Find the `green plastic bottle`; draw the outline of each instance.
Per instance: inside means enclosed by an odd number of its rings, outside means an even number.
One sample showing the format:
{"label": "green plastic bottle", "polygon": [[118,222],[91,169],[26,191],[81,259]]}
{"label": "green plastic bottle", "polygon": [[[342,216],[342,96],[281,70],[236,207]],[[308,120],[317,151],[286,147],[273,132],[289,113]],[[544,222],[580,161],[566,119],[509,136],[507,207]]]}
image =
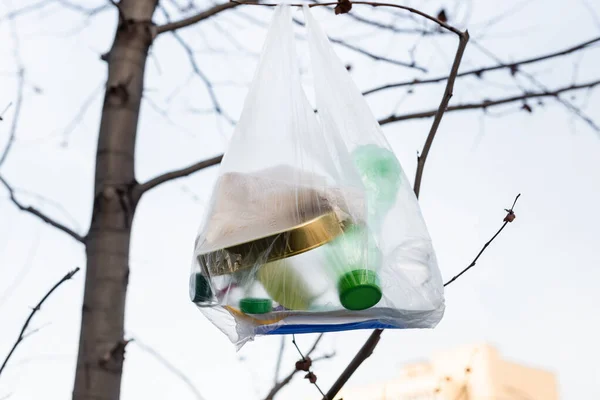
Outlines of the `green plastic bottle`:
{"label": "green plastic bottle", "polygon": [[350,310],[361,310],[370,308],[377,304],[382,296],[378,273],[382,261],[382,257],[373,233],[379,230],[388,211],[394,205],[401,182],[402,169],[393,152],[388,149],[372,144],[359,147],[351,154],[366,191],[368,216],[368,227],[363,225],[353,225],[346,229],[344,234],[332,241],[327,247],[326,258],[331,270],[335,275],[339,298],[343,307]]}
{"label": "green plastic bottle", "polygon": [[366,190],[369,218],[369,224],[372,226],[379,226],[390,208],[394,205],[401,182],[402,172],[401,166],[393,152],[388,149],[372,144],[357,147],[352,155],[356,167]]}
{"label": "green plastic bottle", "polygon": [[377,270],[381,261],[381,254],[367,228],[362,225],[352,225],[345,230],[344,234],[328,244],[325,255],[329,266],[335,277],[340,302],[344,308],[351,310],[363,310],[374,306],[382,297]]}

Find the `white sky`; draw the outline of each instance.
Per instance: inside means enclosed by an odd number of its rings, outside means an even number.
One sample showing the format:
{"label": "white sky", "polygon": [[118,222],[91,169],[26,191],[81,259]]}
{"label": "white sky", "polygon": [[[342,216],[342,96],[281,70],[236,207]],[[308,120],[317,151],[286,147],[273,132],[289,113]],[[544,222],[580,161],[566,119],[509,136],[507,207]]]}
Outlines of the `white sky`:
{"label": "white sky", "polygon": [[[403,363],[427,357],[434,351],[465,343],[487,341],[496,345],[505,357],[557,372],[563,400],[600,398],[600,323],[598,315],[600,271],[600,175],[598,134],[549,99],[542,108],[532,101],[532,115],[519,110],[519,104],[493,109],[485,119],[481,111],[447,113],[428,159],[420,201],[445,281],[464,268],[499,226],[516,193],[523,193],[516,208],[517,218],[489,248],[476,267],[446,290],[446,316],[435,330],[385,331],[375,352],[350,381],[351,386],[392,378]],[[110,9],[86,21],[80,14],[53,5],[16,19],[28,83],[15,146],[1,172],[19,190],[20,198],[85,233],[91,213],[95,149],[106,69],[99,56],[111,46],[117,12]],[[236,353],[233,345],[189,302],[187,285],[193,242],[218,169],[211,169],[165,185],[145,195],[134,221],[126,332],[154,348],[191,379],[206,399],[262,398],[271,387],[280,337],[259,338]],[[188,112],[211,107],[205,88],[197,78],[185,81],[191,71],[184,52],[169,35],[157,38],[147,70],[146,96],[139,125],[136,168],[139,181],[224,151],[232,127],[213,116]],[[2,191],[0,199],[0,360],[8,352],[32,306],[68,270],[85,264],[82,246],[33,217],[19,212]],[[507,62],[564,48],[600,35],[599,4],[557,1],[493,2],[474,0],[449,5],[450,17],[489,50]],[[68,398],[72,389],[84,277],[83,271],[57,291],[36,316],[32,328],[44,327],[20,346],[0,380],[0,398],[11,393],[11,399]],[[267,21],[271,10],[246,6],[181,32],[198,52],[199,65],[218,85],[218,95],[230,115],[237,117],[257,60],[254,54],[243,54],[227,39],[229,34],[250,51],[259,53],[266,30],[249,23],[239,12]],[[122,399],[195,399],[192,391],[134,343],[127,348]],[[315,14],[331,36],[342,37],[375,53],[406,60],[414,38],[378,32],[347,17],[336,17],[321,10]],[[526,68],[551,88],[598,79],[599,50],[591,49],[581,55]],[[315,371],[323,388],[329,386],[370,333],[366,331],[327,334],[315,355],[336,351],[336,358],[316,364]],[[506,71],[457,81],[452,104],[518,94],[519,89]],[[382,82],[401,81],[424,75],[409,69],[377,63],[342,48],[338,54],[353,65],[352,74],[360,88],[368,89]],[[383,128],[409,176],[413,177],[417,157],[431,120],[391,124]],[[0,2],[0,110],[16,97],[13,43],[5,15],[11,8],[11,1]],[[455,48],[455,37],[423,38],[415,56],[437,76],[448,70]],[[399,113],[437,108],[443,86],[420,88],[397,107]],[[367,97],[377,117],[388,116],[406,91],[392,90]],[[600,91],[575,93],[574,101],[600,122]],[[286,399],[318,398],[315,388],[298,378],[279,395]],[[472,44],[467,50],[462,69],[493,63]],[[4,147],[15,111],[13,106],[0,124],[0,149]],[[358,14],[391,22],[389,14],[356,6]],[[289,339],[281,372],[288,373],[296,358]],[[432,14],[439,10],[441,1],[412,2]],[[487,20],[517,6],[521,8],[490,27]],[[95,93],[80,123],[71,125],[72,118]],[[298,336],[300,348],[309,349],[314,337]],[[12,6],[21,8],[33,1],[13,0]],[[149,103],[168,111],[168,121]],[[309,65],[305,49],[301,48],[301,64]],[[80,2],[89,6],[105,4],[100,0]],[[54,202],[42,202],[30,193],[39,194]]]}

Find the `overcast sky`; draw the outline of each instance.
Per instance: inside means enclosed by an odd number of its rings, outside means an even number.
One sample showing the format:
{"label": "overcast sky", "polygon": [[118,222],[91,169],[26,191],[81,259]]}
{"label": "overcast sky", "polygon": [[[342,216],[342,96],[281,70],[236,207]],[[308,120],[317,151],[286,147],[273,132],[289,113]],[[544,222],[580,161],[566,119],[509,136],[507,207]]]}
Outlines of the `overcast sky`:
{"label": "overcast sky", "polygon": [[[505,358],[556,372],[563,400],[600,398],[600,321],[598,315],[600,271],[600,136],[558,103],[545,98],[543,106],[532,100],[533,113],[519,110],[521,103],[490,110],[446,113],[425,169],[420,201],[445,281],[464,268],[499,227],[516,194],[523,193],[516,208],[517,219],[498,237],[473,270],[446,289],[446,315],[434,330],[385,331],[375,352],[348,383],[353,386],[393,378],[404,363],[426,358],[434,351],[474,342],[488,342],[496,345]],[[94,158],[107,65],[98,58],[111,46],[117,13],[111,7],[88,19],[55,3],[16,19],[20,53],[26,72],[25,97],[15,145],[0,173],[20,191],[18,196],[84,234],[91,216]],[[165,185],[144,196],[134,222],[125,334],[155,349],[189,377],[206,399],[262,398],[271,388],[280,337],[259,337],[239,351],[189,302],[187,285],[193,243],[218,170],[213,168]],[[157,39],[147,66],[146,89],[139,127],[136,164],[138,181],[224,152],[233,127],[222,118],[197,112],[211,107],[207,92],[199,78],[188,79],[191,69],[184,52],[168,34]],[[591,0],[570,2],[537,0],[497,2],[473,1],[446,4],[451,22],[469,30],[474,41],[467,49],[462,69],[493,64],[476,43],[506,61],[544,54],[600,36],[600,7]],[[9,350],[32,306],[68,270],[85,264],[83,247],[64,234],[17,210],[2,188],[0,192],[0,360]],[[74,378],[84,277],[83,271],[57,291],[36,316],[31,328],[42,328],[22,344],[0,379],[0,399],[11,393],[10,399],[69,398]],[[271,10],[253,6],[232,11],[181,32],[197,52],[198,63],[217,84],[217,92],[229,115],[238,118],[266,31],[247,18],[268,22]],[[384,83],[443,74],[449,70],[456,44],[455,36],[421,38],[414,57],[431,70],[427,75],[405,68],[378,63],[346,49],[337,49],[341,58],[352,65],[352,76],[362,90]],[[135,343],[127,348],[122,399],[196,399],[187,386]],[[314,13],[330,36],[342,37],[375,53],[406,61],[416,38],[382,33],[348,18],[319,10]],[[579,55],[526,68],[550,88],[598,79],[599,50],[595,48]],[[314,365],[321,386],[328,387],[369,335],[368,330],[327,334],[315,355],[336,352],[335,358]],[[516,81],[505,71],[457,81],[452,104],[504,97],[520,93],[518,84],[531,88],[523,78]],[[391,90],[367,97],[377,117],[436,108],[444,87],[435,85],[408,95],[405,90]],[[5,13],[37,2],[28,0],[0,1],[0,111],[16,97],[14,42]],[[384,131],[410,178],[414,177],[417,156],[431,122],[427,119],[386,125]],[[572,101],[600,122],[600,90],[574,93]],[[319,398],[316,389],[298,377],[280,396],[286,399]],[[312,96],[308,54],[300,37],[299,55],[308,95]],[[355,13],[403,26],[388,13],[356,6]],[[12,106],[0,124],[0,146],[3,150],[15,112]],[[291,370],[296,357],[289,338],[281,373]],[[411,5],[436,14],[442,1],[416,2]],[[300,348],[309,349],[313,335],[298,336]],[[104,1],[81,1],[91,8]]]}

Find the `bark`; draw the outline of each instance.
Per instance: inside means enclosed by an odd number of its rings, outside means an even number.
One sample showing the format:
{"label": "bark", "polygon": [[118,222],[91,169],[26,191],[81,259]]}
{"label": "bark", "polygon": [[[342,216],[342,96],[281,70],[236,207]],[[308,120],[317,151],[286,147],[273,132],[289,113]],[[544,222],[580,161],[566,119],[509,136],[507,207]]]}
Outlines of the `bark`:
{"label": "bark", "polygon": [[104,58],[108,63],[108,78],[104,100],[97,148],[93,212],[89,231],[85,239],[87,260],[86,277],[78,357],[73,395],[74,400],[119,400],[125,348],[127,343],[124,339],[124,313],[129,271],[128,261],[131,226],[136,206],[132,193],[136,184],[134,170],[134,155],[137,127],[144,80],[144,70],[149,48],[155,35],[155,28],[151,22],[152,16],[157,5],[157,0],[122,0],[118,3],[119,13],[119,23],[111,50]]}

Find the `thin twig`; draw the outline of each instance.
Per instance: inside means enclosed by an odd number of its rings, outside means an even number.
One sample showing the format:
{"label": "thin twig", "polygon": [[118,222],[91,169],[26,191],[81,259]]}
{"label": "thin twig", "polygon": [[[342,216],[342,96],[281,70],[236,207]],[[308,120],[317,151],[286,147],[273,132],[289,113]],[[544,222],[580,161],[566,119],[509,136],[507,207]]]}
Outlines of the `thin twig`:
{"label": "thin twig", "polygon": [[[380,61],[408,68],[416,69],[423,72],[427,72],[427,69],[412,62],[397,60],[387,57],[378,55],[360,47],[348,43],[341,39],[329,36],[328,37],[330,41],[357,53],[376,61]],[[268,24],[242,12],[236,11],[237,15],[247,20],[251,23],[258,26],[264,27],[268,26]],[[304,22],[294,18],[293,22],[301,26],[304,26]],[[296,37],[304,37],[298,34]]]}
{"label": "thin twig", "polygon": [[346,14],[351,18],[355,20],[364,24],[373,26],[379,29],[386,30],[390,31],[394,33],[405,34],[416,34],[424,36],[443,33],[443,31],[439,30],[426,30],[418,28],[400,28],[393,24],[387,24],[365,18],[357,14],[353,13]]}
{"label": "thin twig", "polygon": [[[423,67],[418,65],[414,62],[396,60],[388,57],[378,55],[354,45],[348,43],[343,40],[336,38],[329,37],[330,41],[344,47],[363,55],[376,61],[381,61],[389,63],[393,65],[416,69],[422,72],[427,72],[427,69]],[[293,22],[300,26],[305,26],[305,23],[293,17]]]}
{"label": "thin twig", "polygon": [[217,165],[221,162],[223,155],[219,155],[212,158],[201,161],[184,168],[162,174],[143,183],[136,186],[133,191],[134,199],[139,200],[144,193],[163,183],[179,178],[187,176],[198,171],[212,166]]}
{"label": "thin twig", "polygon": [[[84,7],[78,4],[74,0],[73,2],[65,0],[52,0],[58,3],[62,6],[77,12],[89,15],[93,15],[109,7],[111,4],[103,4],[103,5],[91,8]],[[113,5],[118,7],[118,4],[111,0],[107,1]]]}
{"label": "thin twig", "polygon": [[17,94],[15,104],[15,110],[10,128],[8,141],[3,153],[0,154],[0,166],[4,163],[15,140],[17,127],[21,110],[23,99],[25,80],[25,70],[20,52],[20,42],[15,21],[14,18],[10,18],[10,30],[13,41],[13,56],[18,69],[17,80]]}
{"label": "thin twig", "polygon": [[[475,265],[477,261],[486,249],[493,241],[502,231],[506,226],[509,223],[514,219],[514,213],[513,211],[517,201],[521,194],[518,194],[515,199],[511,208],[506,210],[508,212],[507,217],[506,216],[502,225],[499,230],[495,233],[489,241],[485,243],[481,250],[470,264],[458,274],[444,284],[444,288],[445,287],[451,284]],[[509,218],[510,215],[513,218]]]}
{"label": "thin twig", "polygon": [[0,175],[0,181],[6,188],[8,190],[10,199],[14,205],[15,205],[22,211],[27,212],[39,218],[43,221],[69,235],[76,240],[82,243],[85,243],[85,238],[81,235],[65,225],[49,217],[37,209],[31,206],[26,206],[19,202],[16,198],[14,190],[4,178]]}
{"label": "thin twig", "polygon": [[[600,132],[600,128],[591,117],[587,116],[581,109],[569,101],[558,97],[555,99],[566,108],[585,122],[594,130],[597,132]],[[521,70],[517,68],[513,70],[515,75],[518,73],[525,77],[531,82],[540,90],[545,91],[549,91],[547,86],[540,82],[540,80],[533,75],[525,71]],[[479,42],[474,41],[475,46],[479,48],[483,52],[490,57],[498,62],[502,62],[499,58],[490,51],[478,43]]]}
{"label": "thin twig", "polygon": [[[216,95],[213,84],[206,74],[201,70],[195,58],[194,52],[187,42],[183,38],[177,31],[171,31],[171,33],[176,40],[183,48],[187,55],[194,73],[196,75],[202,80],[207,90],[212,103],[215,113],[225,118],[230,124],[234,124],[233,119],[225,113]],[[165,8],[159,5],[158,9],[164,14],[166,18],[170,21],[170,16]]]}
{"label": "thin twig", "polygon": [[[391,3],[370,2],[364,1],[349,1],[350,4],[354,4],[369,5],[375,7],[390,7],[402,9],[421,16],[460,36],[462,32],[448,24],[432,16],[414,8],[397,4]],[[279,3],[264,3],[245,1],[230,0],[230,3],[241,5],[252,5],[274,7],[280,5]],[[326,3],[317,3],[309,4],[308,7],[329,6],[335,6],[339,4],[338,2],[330,2]],[[285,5],[296,7],[302,7],[306,5],[302,3],[293,3]]]}
{"label": "thin twig", "polygon": [[9,110],[12,105],[12,102],[9,102],[5,108],[4,108],[2,112],[0,112],[0,121],[2,121],[4,117],[4,114]]}
{"label": "thin twig", "polygon": [[[295,339],[295,335],[293,333],[292,338],[292,342],[303,361],[307,360],[305,356],[300,349],[297,344]],[[322,332],[317,338],[312,347],[307,354],[307,356],[313,351],[315,350],[317,345],[323,336]],[[322,396],[326,396],[322,390],[317,383],[315,378],[315,381],[311,383],[315,384],[314,385],[318,390]],[[308,373],[313,375],[314,377],[314,372],[313,374],[309,367]]]}
{"label": "thin twig", "polygon": [[[490,100],[486,100],[476,103],[468,103],[447,107],[446,112],[451,112],[455,111],[479,109],[487,109],[491,107],[521,101],[533,98],[553,97],[554,98],[563,93],[576,90],[591,89],[600,84],[600,80],[589,82],[560,88],[548,91],[538,92],[528,92],[521,95],[513,96],[505,98]],[[437,110],[430,110],[421,112],[390,116],[383,119],[379,120],[380,125],[383,125],[395,122],[413,119],[432,117],[436,115]]]}
{"label": "thin twig", "polygon": [[265,398],[265,400],[273,400],[276,394],[284,387],[289,384],[298,371],[299,370],[295,369],[289,373],[285,378],[275,384]]}
{"label": "thin twig", "polygon": [[172,364],[155,350],[151,347],[147,345],[142,342],[137,338],[132,338],[128,341],[135,343],[141,349],[154,357],[158,361],[166,368],[175,375],[182,380],[194,395],[196,399],[200,400],[204,400],[204,398],[199,391],[188,377],[180,370]]}
{"label": "thin twig", "polygon": [[178,29],[186,27],[211,17],[225,10],[236,7],[240,4],[229,2],[227,3],[220,4],[211,8],[188,18],[179,21],[173,22],[168,23],[157,27],[157,34],[159,34],[170,31],[174,31]]}
{"label": "thin twig", "polygon": [[13,19],[20,16],[27,14],[27,13],[39,11],[43,8],[48,6],[52,3],[47,0],[42,0],[35,3],[27,5],[19,9],[13,10],[6,14],[0,17],[0,23],[6,19]]}
{"label": "thin twig", "polygon": [[[595,38],[565,49],[559,51],[544,55],[516,61],[511,63],[502,63],[492,66],[474,69],[462,72],[457,74],[457,78],[468,76],[480,76],[484,73],[504,69],[514,70],[521,66],[551,59],[570,54],[571,53],[588,48],[595,43],[600,42],[600,37]],[[420,80],[414,80],[388,84],[371,89],[363,92],[363,95],[367,95],[388,89],[395,88],[435,83],[439,83],[449,78],[447,76],[433,78]]]}
{"label": "thin twig", "polygon": [[[265,398],[265,400],[273,400],[277,393],[284,387],[291,382],[292,379],[300,370],[296,368],[288,374],[285,378],[275,384],[269,392]],[[308,352],[304,356],[298,347],[295,341],[295,337],[293,337],[293,343],[301,356],[303,361],[313,353],[316,349],[318,344],[323,336],[322,332],[317,338]],[[323,393],[315,381],[315,385],[323,395]],[[329,358],[334,355],[327,355],[321,358]]]}
{"label": "thin twig", "polygon": [[83,120],[87,111],[92,105],[97,96],[101,93],[105,86],[105,82],[102,82],[90,93],[86,99],[81,101],[78,111],[75,115],[66,126],[63,132],[63,143],[67,144],[70,135],[75,129]]}
{"label": "thin twig", "polygon": [[9,360],[19,345],[24,339],[27,336],[25,332],[34,315],[40,310],[42,305],[56,289],[68,280],[69,280],[81,269],[78,267],[73,270],[69,272],[52,287],[38,303],[32,310],[29,316],[25,322],[16,341],[0,367],[0,375],[1,375],[7,364]]}
{"label": "thin twig", "polygon": [[213,105],[213,107],[216,113],[224,117],[230,124],[234,124],[235,122],[232,118],[225,113],[219,101],[215,92],[214,87],[212,83],[208,77],[200,68],[195,58],[193,50],[177,32],[173,31],[171,33],[184,49],[187,54],[193,70],[196,75],[201,79],[206,87]]}

